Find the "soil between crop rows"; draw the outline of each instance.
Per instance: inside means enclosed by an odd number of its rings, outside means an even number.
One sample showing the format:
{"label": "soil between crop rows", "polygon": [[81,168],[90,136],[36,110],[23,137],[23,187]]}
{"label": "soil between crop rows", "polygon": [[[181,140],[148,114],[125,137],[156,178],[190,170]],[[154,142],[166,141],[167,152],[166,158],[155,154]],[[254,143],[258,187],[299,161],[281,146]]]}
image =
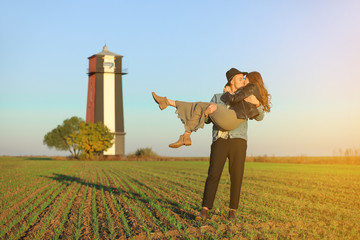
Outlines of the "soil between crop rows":
{"label": "soil between crop rows", "polygon": [[[239,222],[230,222],[227,217],[230,184],[226,172],[220,182],[215,204],[208,221],[199,223],[194,220],[201,207],[203,185],[206,178],[207,165],[201,163],[144,162],[55,162],[61,171],[55,167],[51,172],[49,166],[37,169],[32,177],[29,170],[24,170],[25,178],[18,174],[21,182],[17,185],[11,181],[14,191],[5,193],[2,197],[7,197],[8,201],[2,199],[5,207],[0,213],[1,229],[0,239],[170,239],[189,239],[193,238],[216,239],[247,239],[302,238],[319,239],[323,238],[334,239],[357,239],[360,219],[357,213],[360,206],[355,195],[358,191],[359,174],[351,168],[344,168],[343,172],[334,170],[327,166],[327,171],[334,171],[332,177],[324,170],[312,176],[301,167],[290,166],[288,172],[283,170],[288,166],[281,165],[275,172],[276,165],[248,165],[241,194],[240,207],[237,212]],[[31,162],[31,166],[41,166],[42,162]],[[343,187],[337,191],[333,189],[340,183]],[[2,181],[6,186],[11,184]]]}

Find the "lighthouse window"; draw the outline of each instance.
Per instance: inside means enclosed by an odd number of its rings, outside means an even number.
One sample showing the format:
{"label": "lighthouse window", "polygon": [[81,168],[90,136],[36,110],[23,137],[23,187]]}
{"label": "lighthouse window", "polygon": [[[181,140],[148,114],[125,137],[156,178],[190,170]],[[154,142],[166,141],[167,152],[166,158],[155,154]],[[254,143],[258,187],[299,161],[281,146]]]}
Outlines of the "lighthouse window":
{"label": "lighthouse window", "polygon": [[110,62],[104,62],[103,66],[104,64],[104,67],[110,67],[110,68],[114,66],[114,63]]}

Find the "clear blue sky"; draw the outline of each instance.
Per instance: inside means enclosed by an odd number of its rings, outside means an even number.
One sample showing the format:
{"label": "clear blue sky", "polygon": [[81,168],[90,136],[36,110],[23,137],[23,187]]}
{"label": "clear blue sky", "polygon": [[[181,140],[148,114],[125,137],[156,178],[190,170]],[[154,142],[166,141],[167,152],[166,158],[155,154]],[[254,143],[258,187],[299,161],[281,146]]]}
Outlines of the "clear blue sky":
{"label": "clear blue sky", "polygon": [[62,155],[67,153],[50,150],[42,144],[43,136],[67,118],[74,116],[85,118],[88,80],[86,72],[89,56],[101,51],[105,43],[110,51],[123,55],[123,63],[130,73],[123,78],[126,142],[126,153],[132,152],[141,147],[151,147],[161,155],[174,156],[209,156],[211,140],[211,126],[207,126],[192,135],[193,146],[176,149],[168,149],[168,144],[176,140],[184,128],[172,109],[160,111],[152,99],[151,92],[155,91],[172,99],[191,101],[209,101],[214,93],[220,92],[226,80],[225,72],[232,67],[247,71],[260,71],[272,97],[273,109],[262,122],[251,121],[249,125],[248,155],[333,155],[333,151],[339,148],[360,148],[360,29],[360,1],[341,1],[265,1],[1,1],[0,6],[0,54],[0,155]]}

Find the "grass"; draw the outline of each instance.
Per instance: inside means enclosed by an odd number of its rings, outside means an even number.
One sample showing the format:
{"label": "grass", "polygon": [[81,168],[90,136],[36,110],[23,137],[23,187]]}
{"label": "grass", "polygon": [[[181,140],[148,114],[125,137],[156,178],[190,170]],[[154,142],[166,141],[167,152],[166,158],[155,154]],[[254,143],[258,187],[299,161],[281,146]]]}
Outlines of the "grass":
{"label": "grass", "polygon": [[[230,183],[226,164],[219,186],[214,207],[207,222],[199,223],[194,220],[201,207],[203,189],[207,174],[208,162],[202,161],[94,161],[90,162],[38,160],[22,158],[0,157],[0,188],[6,190],[0,194],[1,239],[15,239],[48,236],[49,232],[53,239],[69,236],[79,239],[85,238],[100,239],[106,237],[113,239],[121,237],[130,238],[175,238],[196,239],[200,238],[213,239],[233,238],[264,239],[358,239],[360,230],[360,204],[358,197],[360,186],[360,165],[322,164],[293,164],[250,162],[246,163],[239,208],[237,212],[239,222],[230,223],[226,218],[228,210]],[[85,218],[91,218],[90,224],[85,224]],[[28,198],[33,191],[37,194]],[[78,202],[75,210],[75,198]]]}
{"label": "grass", "polygon": [[83,226],[83,220],[84,204],[86,197],[86,196],[88,189],[89,186],[86,186],[85,190],[83,194],[79,211],[78,217],[75,224],[75,231],[73,235],[73,238],[77,240],[81,238],[81,230]]}

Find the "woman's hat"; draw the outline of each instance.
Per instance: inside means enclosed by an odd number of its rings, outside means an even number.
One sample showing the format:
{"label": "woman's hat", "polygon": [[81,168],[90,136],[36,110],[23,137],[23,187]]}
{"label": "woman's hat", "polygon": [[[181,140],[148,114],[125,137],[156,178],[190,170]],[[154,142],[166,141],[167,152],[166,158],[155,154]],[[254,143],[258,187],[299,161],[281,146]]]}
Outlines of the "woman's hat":
{"label": "woman's hat", "polygon": [[225,85],[229,85],[230,83],[230,82],[235,75],[239,74],[243,74],[244,76],[248,74],[248,72],[242,72],[235,68],[232,68],[226,72],[226,76],[228,83]]}

